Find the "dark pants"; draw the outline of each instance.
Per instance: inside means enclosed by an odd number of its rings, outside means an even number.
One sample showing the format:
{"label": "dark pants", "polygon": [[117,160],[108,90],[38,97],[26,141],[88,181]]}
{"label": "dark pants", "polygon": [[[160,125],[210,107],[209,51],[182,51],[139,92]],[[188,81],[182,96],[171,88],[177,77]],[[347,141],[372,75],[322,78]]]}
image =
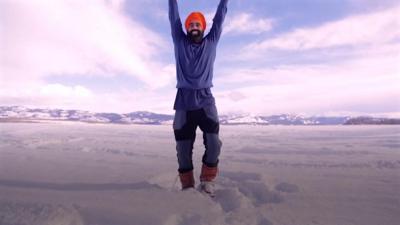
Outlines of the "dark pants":
{"label": "dark pants", "polygon": [[188,111],[180,110],[176,110],[173,125],[174,133],[175,135],[177,155],[179,167],[178,171],[181,173],[187,172],[193,170],[193,164],[192,160],[193,150],[193,145],[195,141],[197,127],[199,126],[203,134],[203,142],[205,146],[205,151],[202,160],[203,163],[209,167],[216,167],[218,164],[218,158],[220,154],[222,143],[219,138],[219,122],[217,110],[215,105],[210,105],[200,109]]}

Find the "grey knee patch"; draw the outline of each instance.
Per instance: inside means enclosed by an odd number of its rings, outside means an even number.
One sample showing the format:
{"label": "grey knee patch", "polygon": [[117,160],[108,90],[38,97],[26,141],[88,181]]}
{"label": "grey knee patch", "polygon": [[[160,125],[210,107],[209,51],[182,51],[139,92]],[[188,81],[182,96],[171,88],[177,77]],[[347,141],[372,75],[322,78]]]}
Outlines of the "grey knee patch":
{"label": "grey knee patch", "polygon": [[186,111],[182,110],[176,110],[173,123],[173,128],[174,130],[178,130],[182,128],[185,125],[186,121]]}
{"label": "grey knee patch", "polygon": [[203,160],[207,163],[212,164],[218,162],[218,158],[220,154],[222,145],[221,139],[220,141],[218,134],[208,133],[206,133],[204,137],[204,143],[206,147],[206,151],[205,156]]}
{"label": "grey knee patch", "polygon": [[216,105],[213,104],[203,108],[204,111],[207,117],[214,121],[214,122],[219,123],[218,113],[217,110]]}

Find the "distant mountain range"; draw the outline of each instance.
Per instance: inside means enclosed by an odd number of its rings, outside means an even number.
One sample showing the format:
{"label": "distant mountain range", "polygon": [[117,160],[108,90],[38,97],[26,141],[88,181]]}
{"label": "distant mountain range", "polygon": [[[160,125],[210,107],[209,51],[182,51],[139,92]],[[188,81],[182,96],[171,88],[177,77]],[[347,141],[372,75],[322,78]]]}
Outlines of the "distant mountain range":
{"label": "distant mountain range", "polygon": [[[19,106],[0,106],[0,122],[19,122],[48,120],[55,121],[75,121],[93,123],[133,124],[150,124],[155,125],[172,124],[173,120],[173,115],[160,114],[143,111],[134,112],[125,114],[109,113],[95,113],[87,111],[77,110],[49,109],[36,109]],[[344,125],[367,124],[400,124],[400,119],[377,118],[369,117],[351,117],[347,116],[337,117],[325,117],[319,116],[307,117],[296,115],[285,114],[268,116],[259,116],[244,114],[220,115],[220,123],[224,125],[311,125]]]}

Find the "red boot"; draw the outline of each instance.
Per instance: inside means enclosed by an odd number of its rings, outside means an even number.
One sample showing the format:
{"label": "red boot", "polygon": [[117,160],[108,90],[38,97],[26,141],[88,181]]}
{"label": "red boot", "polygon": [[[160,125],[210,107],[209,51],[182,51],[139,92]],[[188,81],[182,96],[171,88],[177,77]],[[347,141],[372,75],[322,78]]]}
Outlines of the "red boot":
{"label": "red boot", "polygon": [[212,197],[215,197],[214,186],[214,182],[213,182],[217,175],[218,171],[218,167],[209,167],[203,164],[201,173],[200,178],[201,182],[200,186],[200,190],[205,193]]}
{"label": "red boot", "polygon": [[194,188],[194,184],[195,186],[193,171],[188,171],[190,172],[180,173],[179,175],[182,187],[182,190],[189,188]]}
{"label": "red boot", "polygon": [[200,181],[209,182],[213,181],[216,177],[218,172],[218,167],[209,167],[204,164],[203,163],[200,177]]}

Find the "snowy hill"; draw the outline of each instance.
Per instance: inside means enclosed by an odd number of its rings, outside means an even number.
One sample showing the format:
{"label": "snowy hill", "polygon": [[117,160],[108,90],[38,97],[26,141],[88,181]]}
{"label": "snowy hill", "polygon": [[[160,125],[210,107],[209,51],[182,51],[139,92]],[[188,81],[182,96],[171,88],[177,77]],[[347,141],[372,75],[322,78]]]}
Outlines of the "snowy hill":
{"label": "snowy hill", "polygon": [[345,125],[349,125],[368,124],[373,125],[378,124],[384,124],[388,125],[395,124],[400,124],[400,119],[381,118],[365,117],[358,117],[356,118],[352,118],[346,121]]}
{"label": "snowy hill", "polygon": [[244,124],[270,125],[337,125],[345,123],[350,117],[307,117],[296,115],[281,114],[281,115],[264,116],[244,115],[229,115],[231,116],[222,115],[220,118],[222,124],[229,124],[233,125]]}
{"label": "snowy hill", "polygon": [[68,121],[75,121],[97,123],[108,123],[131,124],[171,124],[174,116],[168,115],[159,114],[148,112],[135,112],[126,114],[108,113],[93,113],[88,111],[74,110],[52,109],[32,109],[24,107],[18,106],[0,106],[0,119],[3,121],[37,120],[45,120]]}
{"label": "snowy hill", "polygon": [[[54,121],[76,121],[94,123],[136,124],[151,124],[155,125],[168,124],[172,124],[173,120],[173,115],[160,114],[143,111],[133,112],[125,114],[109,113],[95,113],[87,111],[77,110],[49,109],[34,109],[21,106],[0,106],[0,121],[6,122],[11,121],[56,120]],[[220,115],[220,123],[224,125],[309,125],[330,125],[353,124],[366,124],[362,121],[367,121],[367,124],[380,124],[380,121],[387,125],[387,119],[371,118],[361,120],[357,118],[352,118],[347,116],[335,117],[326,117],[318,116],[308,117],[297,115],[283,114],[279,115],[265,116],[246,114],[233,114],[229,115]],[[389,121],[394,121],[400,124],[399,120],[394,119]]]}

